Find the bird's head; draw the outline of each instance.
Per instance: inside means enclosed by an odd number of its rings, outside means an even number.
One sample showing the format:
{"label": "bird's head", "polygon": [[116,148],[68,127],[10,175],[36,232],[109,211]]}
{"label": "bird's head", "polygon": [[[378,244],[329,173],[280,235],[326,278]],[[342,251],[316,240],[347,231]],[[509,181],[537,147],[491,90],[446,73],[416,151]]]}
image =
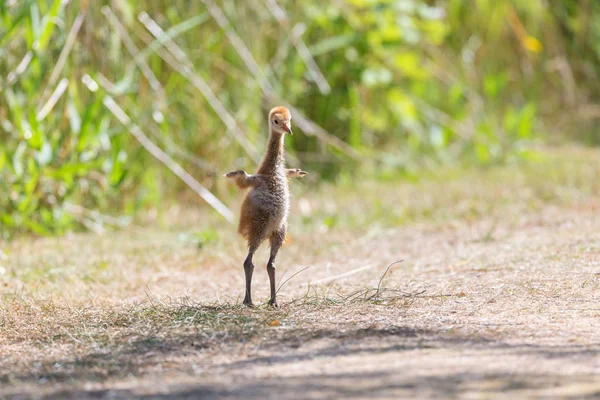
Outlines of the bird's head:
{"label": "bird's head", "polygon": [[268,120],[271,131],[282,135],[286,133],[292,134],[291,123],[291,115],[288,109],[281,106],[279,106],[274,108],[270,111]]}

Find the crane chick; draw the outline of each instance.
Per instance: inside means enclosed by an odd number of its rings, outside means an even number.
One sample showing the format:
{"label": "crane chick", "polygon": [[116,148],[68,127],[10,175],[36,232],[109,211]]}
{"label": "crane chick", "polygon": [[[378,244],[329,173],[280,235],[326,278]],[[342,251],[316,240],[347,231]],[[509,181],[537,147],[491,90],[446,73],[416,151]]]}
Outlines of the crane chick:
{"label": "crane chick", "polygon": [[248,249],[248,254],[244,262],[246,288],[244,304],[252,307],[251,284],[254,267],[252,260],[255,252],[265,239],[269,239],[270,245],[270,257],[267,264],[267,268],[270,284],[270,298],[269,305],[276,307],[275,264],[275,259],[286,237],[287,221],[290,205],[289,178],[306,176],[307,172],[297,169],[286,169],[284,157],[284,134],[292,134],[291,123],[291,114],[287,108],[279,106],[272,109],[268,116],[268,124],[270,132],[266,153],[256,174],[250,175],[242,170],[230,172],[224,176],[234,180],[240,189],[252,188],[247,194],[242,204],[238,232],[247,239]]}

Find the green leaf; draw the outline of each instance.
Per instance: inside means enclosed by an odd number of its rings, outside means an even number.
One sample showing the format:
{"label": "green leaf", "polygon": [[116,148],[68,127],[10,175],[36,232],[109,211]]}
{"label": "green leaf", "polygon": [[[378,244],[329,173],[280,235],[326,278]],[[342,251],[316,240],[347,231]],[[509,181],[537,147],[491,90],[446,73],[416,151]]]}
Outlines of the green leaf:
{"label": "green leaf", "polygon": [[355,34],[345,34],[331,37],[327,37],[327,38],[309,47],[310,53],[315,57],[341,49],[345,48],[351,45],[355,40]]}
{"label": "green leaf", "polygon": [[55,26],[56,25],[55,20],[61,8],[62,0],[55,0],[50,11],[43,19],[43,28],[40,36],[39,37],[37,51],[43,51],[47,46]]}
{"label": "green leaf", "polygon": [[76,106],[72,98],[69,98],[67,105],[67,109],[71,131],[75,134],[79,134],[81,130],[81,118],[78,111]]}
{"label": "green leaf", "polygon": [[42,166],[46,165],[52,161],[53,155],[53,151],[52,146],[49,142],[45,142],[42,146],[42,149],[38,152],[36,154],[38,163]]}
{"label": "green leaf", "polygon": [[360,111],[360,94],[357,85],[353,85],[349,90],[350,113],[351,115],[349,137],[349,143],[352,147],[357,148],[361,146],[362,142],[361,134]]}
{"label": "green leaf", "polygon": [[21,141],[18,146],[13,156],[13,160],[12,164],[14,172],[17,177],[22,177],[25,170],[23,162],[23,156],[27,147],[26,143],[23,141]]}
{"label": "green leaf", "polygon": [[[12,18],[8,18],[9,23],[7,24],[6,18],[3,24],[0,24],[0,28],[3,25],[7,28],[0,36],[0,48],[7,42],[11,41],[13,35],[18,32],[18,28],[23,26],[22,22],[26,18],[29,13],[31,3],[35,0],[25,0],[20,6],[19,10],[16,15],[16,16]],[[2,1],[0,3],[4,4],[6,2]]]}

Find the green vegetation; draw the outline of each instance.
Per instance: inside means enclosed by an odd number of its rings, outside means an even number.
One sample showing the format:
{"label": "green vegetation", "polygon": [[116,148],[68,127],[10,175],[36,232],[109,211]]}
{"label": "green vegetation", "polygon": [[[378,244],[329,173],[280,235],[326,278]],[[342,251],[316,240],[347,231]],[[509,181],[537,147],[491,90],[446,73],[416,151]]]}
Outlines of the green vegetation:
{"label": "green vegetation", "polygon": [[[143,207],[157,206],[184,188],[174,175],[139,143],[140,134],[148,138],[219,198],[227,194],[227,187],[213,177],[235,168],[253,168],[266,139],[264,117],[271,106],[285,102],[297,108],[293,118],[298,132],[288,143],[290,160],[328,180],[338,177],[341,170],[371,172],[392,179],[407,171],[459,163],[483,165],[522,159],[533,140],[552,141],[576,138],[596,143],[594,124],[600,114],[597,107],[600,46],[600,4],[592,0],[541,1],[448,0],[436,2],[422,0],[321,2],[313,1],[163,1],[9,0],[0,3],[0,236],[16,233],[59,234],[76,227],[94,228],[101,223],[121,224],[98,213],[103,210],[127,216]],[[209,234],[197,238],[199,247],[213,239]]]}

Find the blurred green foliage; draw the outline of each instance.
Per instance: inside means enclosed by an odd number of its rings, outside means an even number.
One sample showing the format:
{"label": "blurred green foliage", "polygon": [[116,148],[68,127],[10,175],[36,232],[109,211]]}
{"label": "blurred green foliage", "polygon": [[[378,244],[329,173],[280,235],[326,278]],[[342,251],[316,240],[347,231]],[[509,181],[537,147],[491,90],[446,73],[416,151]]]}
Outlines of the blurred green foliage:
{"label": "blurred green foliage", "polygon": [[[600,48],[600,3],[593,0],[544,1],[446,0],[358,0],[329,2],[280,0],[218,1],[215,6],[224,14],[256,62],[258,69],[231,42],[231,31],[217,24],[203,1],[109,1],[13,0],[0,3],[0,233],[29,232],[58,235],[78,225],[89,228],[104,221],[97,210],[117,210],[128,215],[141,207],[160,204],[165,192],[182,191],[181,184],[146,152],[103,103],[104,96],[110,96],[153,141],[218,196],[227,189],[212,177],[235,168],[254,169],[255,162],[238,142],[240,132],[229,130],[200,91],[158,53],[180,66],[185,64],[162,46],[173,48],[168,40],[157,40],[137,18],[142,11],[151,16],[183,51],[196,76],[206,81],[221,103],[237,121],[243,135],[260,151],[266,140],[265,114],[274,101],[265,94],[263,77],[275,93],[328,132],[349,144],[360,156],[360,162],[312,135],[294,135],[288,144],[291,162],[331,180],[342,171],[376,171],[380,176],[393,177],[413,168],[430,168],[447,163],[488,164],[526,157],[531,140],[559,140],[576,137],[589,141],[598,140],[595,125],[600,114],[597,103]],[[90,80],[100,84],[96,91],[88,90]],[[108,13],[113,15],[122,29],[109,20]],[[88,75],[87,87],[81,80]]]}

